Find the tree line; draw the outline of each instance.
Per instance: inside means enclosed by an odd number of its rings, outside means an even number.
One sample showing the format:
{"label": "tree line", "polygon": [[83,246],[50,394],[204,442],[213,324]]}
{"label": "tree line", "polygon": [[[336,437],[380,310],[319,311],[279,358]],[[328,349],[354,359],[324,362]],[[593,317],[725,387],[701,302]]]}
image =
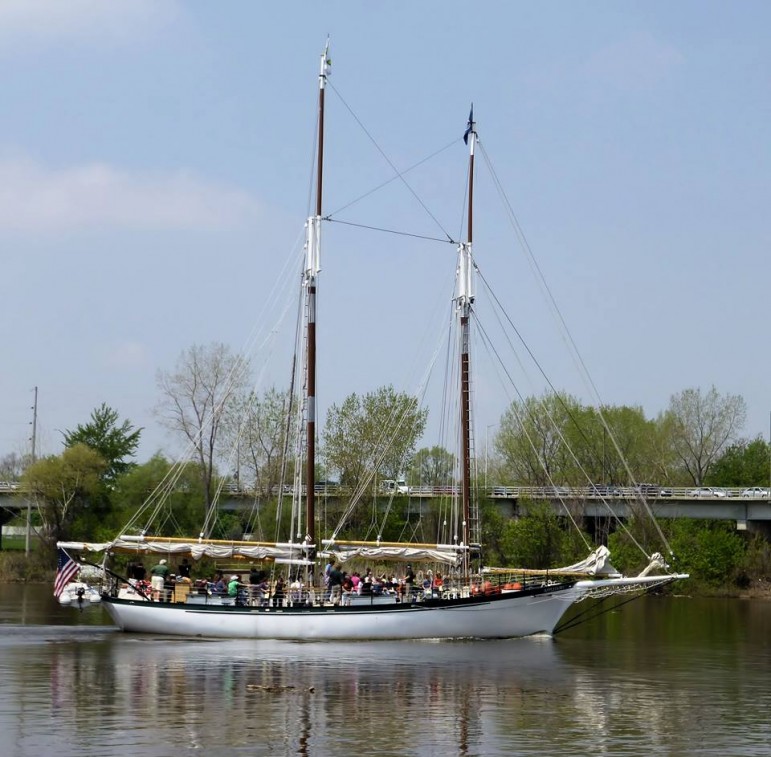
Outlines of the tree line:
{"label": "tree line", "polygon": [[[506,407],[494,436],[492,460],[485,460],[485,471],[496,483],[585,485],[587,481],[614,484],[647,481],[671,485],[762,485],[769,480],[769,446],[764,440],[739,437],[747,413],[741,396],[720,394],[713,387],[706,392],[691,388],[672,396],[668,408],[655,419],[646,418],[642,408],[624,406],[590,407],[565,394],[525,398]],[[290,393],[272,387],[259,395],[249,390],[250,367],[220,344],[183,351],[173,370],[157,374],[160,397],[156,412],[160,422],[189,444],[192,462],[184,465],[172,491],[174,528],[194,534],[214,504],[223,481],[247,486],[267,501],[298,473],[289,452],[301,451],[303,427],[294,421]],[[19,479],[37,498],[39,523],[51,542],[64,539],[100,540],[112,538],[138,504],[165,479],[172,465],[160,453],[141,465],[134,460],[142,432],[105,403],[93,411],[89,420],[64,433],[64,452],[33,462],[12,455],[0,460],[0,478]],[[427,421],[427,411],[419,407],[415,398],[386,386],[364,394],[352,394],[330,408],[320,434],[321,461],[316,480],[334,480],[348,487],[377,486],[377,480],[405,477],[410,485],[440,486],[454,483],[455,456],[441,445],[417,449]],[[572,537],[554,537],[551,520],[535,512],[521,524],[497,523],[494,511],[487,513],[487,538],[492,554],[500,561],[519,556],[546,566],[579,550]],[[246,530],[269,531],[282,516],[267,505],[260,522],[245,523],[237,515],[219,515],[215,537],[238,538]],[[410,511],[399,504],[390,517],[391,538],[399,538],[410,525]],[[520,532],[536,523],[539,538]],[[534,544],[541,544],[540,553],[533,554]],[[480,454],[475,468],[481,476]]]}

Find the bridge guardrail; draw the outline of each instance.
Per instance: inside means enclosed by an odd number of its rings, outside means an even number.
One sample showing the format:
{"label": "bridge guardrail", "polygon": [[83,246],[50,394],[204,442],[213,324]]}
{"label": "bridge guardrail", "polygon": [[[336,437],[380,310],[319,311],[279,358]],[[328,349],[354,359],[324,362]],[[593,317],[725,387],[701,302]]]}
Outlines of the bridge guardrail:
{"label": "bridge guardrail", "polygon": [[[742,492],[752,487],[713,487],[725,493],[721,495],[692,497],[691,492],[700,487],[674,487],[644,484],[637,487],[604,485],[577,487],[557,486],[497,485],[479,488],[480,493],[491,498],[508,499],[522,497],[556,499],[594,499],[637,498],[642,494],[648,499],[704,499],[708,500],[743,499]],[[459,485],[445,485],[441,486],[410,486],[407,496],[419,498],[426,497],[459,496],[461,492]],[[327,484],[315,486],[316,495],[337,497],[351,494],[351,487]],[[255,491],[246,486],[226,486],[223,490],[224,494],[243,496],[255,496]],[[24,494],[17,482],[0,481],[0,494]],[[293,494],[293,486],[284,486],[284,495]],[[754,496],[750,498],[756,501],[765,501],[771,498]],[[391,492],[383,491],[382,496],[388,496]],[[278,487],[274,487],[273,495],[277,494]],[[305,495],[305,486],[301,492]]]}

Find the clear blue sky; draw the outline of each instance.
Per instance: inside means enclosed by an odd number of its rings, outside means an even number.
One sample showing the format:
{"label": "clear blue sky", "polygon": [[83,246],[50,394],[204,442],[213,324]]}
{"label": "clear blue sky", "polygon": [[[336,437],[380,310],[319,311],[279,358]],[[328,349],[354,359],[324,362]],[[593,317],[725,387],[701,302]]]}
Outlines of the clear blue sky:
{"label": "clear blue sky", "polygon": [[[42,452],[60,452],[60,429],[72,429],[104,401],[145,431],[140,459],[171,443],[154,418],[156,370],[171,368],[182,349],[221,340],[236,349],[246,340],[273,280],[300,232],[308,207],[318,56],[329,33],[332,49],[326,209],[338,207],[391,175],[342,104],[341,95],[396,166],[409,166],[461,136],[472,99],[481,138],[603,398],[608,403],[641,404],[650,417],[665,409],[672,394],[693,386],[742,395],[748,404],[747,436],[769,433],[771,360],[767,312],[771,270],[770,242],[771,6],[768,2],[461,2],[385,3],[128,0],[0,0],[0,61],[3,113],[0,123],[0,321],[3,335],[0,380],[0,454],[22,450],[28,442],[33,386],[39,386]],[[396,237],[358,237],[337,226],[326,235],[320,309],[320,410],[354,392],[400,382],[399,369],[412,364],[424,331],[416,326],[437,300],[431,285],[453,275],[454,251],[440,246],[423,257]],[[513,254],[506,226],[488,223],[478,205],[475,250],[479,265],[503,285],[514,317],[536,344],[548,325],[531,304],[526,262]],[[466,158],[461,142],[443,155],[433,180],[414,179],[423,197],[453,234],[459,234]],[[390,219],[401,206],[390,198],[378,207],[363,202],[344,217],[435,234],[436,228],[419,213]],[[497,420],[507,400],[480,379],[478,437]],[[579,383],[552,375],[555,384],[590,402]],[[544,365],[562,366],[546,347]]]}

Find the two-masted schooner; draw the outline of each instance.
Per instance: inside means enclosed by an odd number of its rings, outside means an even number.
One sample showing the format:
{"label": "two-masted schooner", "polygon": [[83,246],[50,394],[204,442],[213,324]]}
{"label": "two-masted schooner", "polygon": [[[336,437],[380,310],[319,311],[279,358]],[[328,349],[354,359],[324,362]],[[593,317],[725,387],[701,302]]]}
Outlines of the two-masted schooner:
{"label": "two-masted schooner", "polygon": [[[468,149],[468,210],[466,240],[458,245],[454,311],[459,331],[458,370],[460,461],[458,468],[459,533],[452,543],[357,542],[318,538],[316,507],[316,289],[320,269],[324,152],[325,96],[329,73],[328,48],[322,53],[319,76],[315,211],[307,220],[301,295],[304,299],[304,478],[301,489],[305,500],[304,540],[283,542],[219,541],[201,536],[191,539],[152,536],[148,533],[123,534],[107,544],[63,543],[62,548],[173,558],[190,556],[194,559],[241,560],[281,566],[303,577],[303,592],[278,604],[191,592],[181,601],[144,594],[115,575],[102,601],[117,625],[125,631],[175,635],[297,640],[495,638],[552,633],[571,604],[593,593],[654,587],[683,577],[666,572],[662,562],[659,574],[628,578],[615,574],[607,561],[607,550],[600,549],[585,565],[542,573],[522,573],[521,581],[494,584],[489,573],[484,581],[478,561],[478,514],[472,503],[470,351],[470,328],[474,301],[473,216],[475,148],[478,140],[472,110],[463,139]],[[352,559],[379,564],[389,560],[445,566],[452,578],[440,590],[371,594],[349,604],[334,603],[322,585],[322,566],[331,557],[345,562]]]}

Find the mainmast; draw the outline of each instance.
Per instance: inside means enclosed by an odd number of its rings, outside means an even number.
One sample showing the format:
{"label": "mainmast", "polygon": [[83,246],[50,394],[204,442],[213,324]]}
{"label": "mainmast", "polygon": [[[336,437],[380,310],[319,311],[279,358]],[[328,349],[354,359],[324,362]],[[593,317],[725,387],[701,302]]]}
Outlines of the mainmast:
{"label": "mainmast", "polygon": [[462,525],[462,542],[466,549],[464,560],[466,570],[468,571],[471,541],[471,464],[470,435],[470,384],[469,323],[472,304],[474,300],[473,283],[473,260],[472,255],[473,225],[474,153],[476,137],[472,106],[464,139],[469,148],[467,241],[458,246],[458,277],[457,306],[460,322],[460,346],[461,460],[461,489],[463,520]]}
{"label": "mainmast", "polygon": [[304,276],[304,285],[307,291],[306,372],[306,517],[307,539],[312,544],[316,543],[315,524],[315,450],[316,428],[316,287],[317,277],[320,270],[320,247],[322,203],[324,139],[324,122],[325,88],[330,63],[328,54],[329,44],[328,42],[321,57],[319,79],[317,174],[315,214],[308,218],[306,229],[306,256]]}

